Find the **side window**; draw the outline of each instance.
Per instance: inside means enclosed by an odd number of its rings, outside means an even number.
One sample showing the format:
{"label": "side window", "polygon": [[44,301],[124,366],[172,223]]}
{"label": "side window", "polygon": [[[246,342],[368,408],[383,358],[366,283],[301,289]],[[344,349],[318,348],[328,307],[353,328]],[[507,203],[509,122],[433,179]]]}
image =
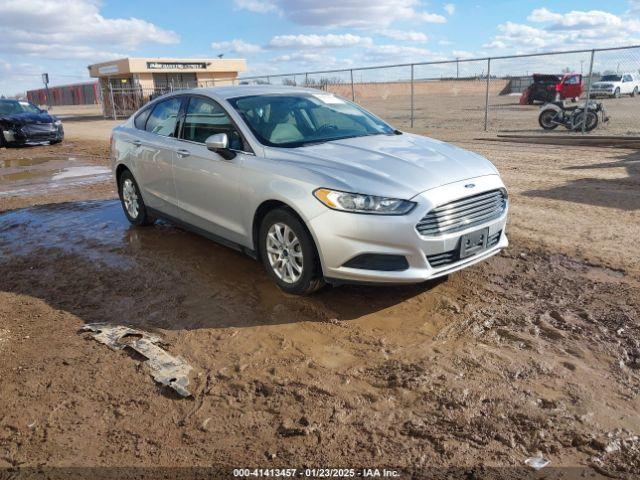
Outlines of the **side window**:
{"label": "side window", "polygon": [[623,80],[624,82],[628,82],[632,81],[632,79],[630,75],[624,75]]}
{"label": "side window", "polygon": [[204,143],[209,136],[216,134],[223,133],[227,134],[229,142],[229,148],[236,150],[244,150],[242,138],[224,109],[214,101],[199,97],[191,97],[187,109],[182,132],[183,139],[199,143]]}
{"label": "side window", "polygon": [[147,108],[140,113],[135,117],[134,122],[135,128],[142,130],[144,130],[146,122],[151,112],[151,108]]}
{"label": "side window", "polygon": [[576,76],[572,76],[566,79],[565,84],[570,85],[576,85],[580,83],[580,77]]}
{"label": "side window", "polygon": [[164,136],[173,136],[182,99],[179,97],[175,97],[159,103],[155,106],[146,123],[146,131]]}

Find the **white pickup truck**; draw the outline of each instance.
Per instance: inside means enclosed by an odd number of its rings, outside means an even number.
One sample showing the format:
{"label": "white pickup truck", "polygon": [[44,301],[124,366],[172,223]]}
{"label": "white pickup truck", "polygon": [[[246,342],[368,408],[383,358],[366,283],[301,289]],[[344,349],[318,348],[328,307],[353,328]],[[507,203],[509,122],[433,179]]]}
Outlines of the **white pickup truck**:
{"label": "white pickup truck", "polygon": [[609,74],[602,76],[600,80],[592,84],[591,91],[591,96],[606,96],[618,98],[622,95],[629,95],[632,97],[638,95],[640,88],[640,76],[636,73],[624,73],[620,74]]}

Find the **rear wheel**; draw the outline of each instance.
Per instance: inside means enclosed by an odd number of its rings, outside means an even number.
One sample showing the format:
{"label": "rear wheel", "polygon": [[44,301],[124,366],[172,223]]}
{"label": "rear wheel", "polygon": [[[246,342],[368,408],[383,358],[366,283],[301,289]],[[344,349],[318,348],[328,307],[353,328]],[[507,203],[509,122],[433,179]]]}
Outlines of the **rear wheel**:
{"label": "rear wheel", "polygon": [[308,295],[321,288],[324,284],[320,263],[313,239],[302,222],[290,210],[283,208],[278,208],[267,213],[261,224],[259,232],[259,245],[260,255],[268,275],[284,292],[299,295]]}
{"label": "rear wheel", "polygon": [[616,98],[620,98],[621,96],[621,92],[619,87],[617,87],[614,92],[614,97]]}
{"label": "rear wheel", "polygon": [[539,115],[539,123],[542,128],[546,130],[551,130],[555,129],[558,125],[554,120],[557,114],[555,110],[548,109],[542,111]]}
{"label": "rear wheel", "polygon": [[639,87],[635,86],[631,94],[629,95],[632,97],[636,97],[634,96],[638,95],[638,88]]}
{"label": "rear wheel", "polygon": [[4,147],[6,146],[3,133],[0,130],[0,148]]}
{"label": "rear wheel", "polygon": [[153,224],[155,220],[148,212],[143,200],[137,183],[129,170],[125,170],[119,177],[118,186],[118,190],[122,206],[125,214],[127,218],[133,225],[144,226]]}

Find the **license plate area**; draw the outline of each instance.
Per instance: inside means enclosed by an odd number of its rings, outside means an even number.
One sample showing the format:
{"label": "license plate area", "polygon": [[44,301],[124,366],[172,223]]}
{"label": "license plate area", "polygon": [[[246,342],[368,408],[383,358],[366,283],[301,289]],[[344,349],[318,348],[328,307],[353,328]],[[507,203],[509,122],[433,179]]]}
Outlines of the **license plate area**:
{"label": "license plate area", "polygon": [[486,250],[489,233],[489,227],[460,236],[459,257],[461,259],[469,257]]}

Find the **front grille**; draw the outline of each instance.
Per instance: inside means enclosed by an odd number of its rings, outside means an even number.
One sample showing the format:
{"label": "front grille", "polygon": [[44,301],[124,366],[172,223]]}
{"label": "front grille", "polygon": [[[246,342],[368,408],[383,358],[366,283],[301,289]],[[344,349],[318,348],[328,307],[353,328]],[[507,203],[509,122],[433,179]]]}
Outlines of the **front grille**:
{"label": "front grille", "polygon": [[453,201],[435,208],[420,220],[416,228],[421,235],[439,235],[459,231],[471,227],[476,226],[500,217],[507,208],[507,196],[504,190],[496,189]]}
{"label": "front grille", "polygon": [[[456,262],[460,260],[459,255],[460,248],[458,244],[456,249],[441,253],[427,256],[427,260],[432,268],[442,267]],[[497,245],[501,235],[501,231],[489,236],[487,240],[487,250]],[[471,256],[466,258],[472,258]]]}
{"label": "front grille", "polygon": [[57,132],[57,128],[53,123],[46,124],[29,124],[22,128],[25,133],[31,134],[48,133]]}

